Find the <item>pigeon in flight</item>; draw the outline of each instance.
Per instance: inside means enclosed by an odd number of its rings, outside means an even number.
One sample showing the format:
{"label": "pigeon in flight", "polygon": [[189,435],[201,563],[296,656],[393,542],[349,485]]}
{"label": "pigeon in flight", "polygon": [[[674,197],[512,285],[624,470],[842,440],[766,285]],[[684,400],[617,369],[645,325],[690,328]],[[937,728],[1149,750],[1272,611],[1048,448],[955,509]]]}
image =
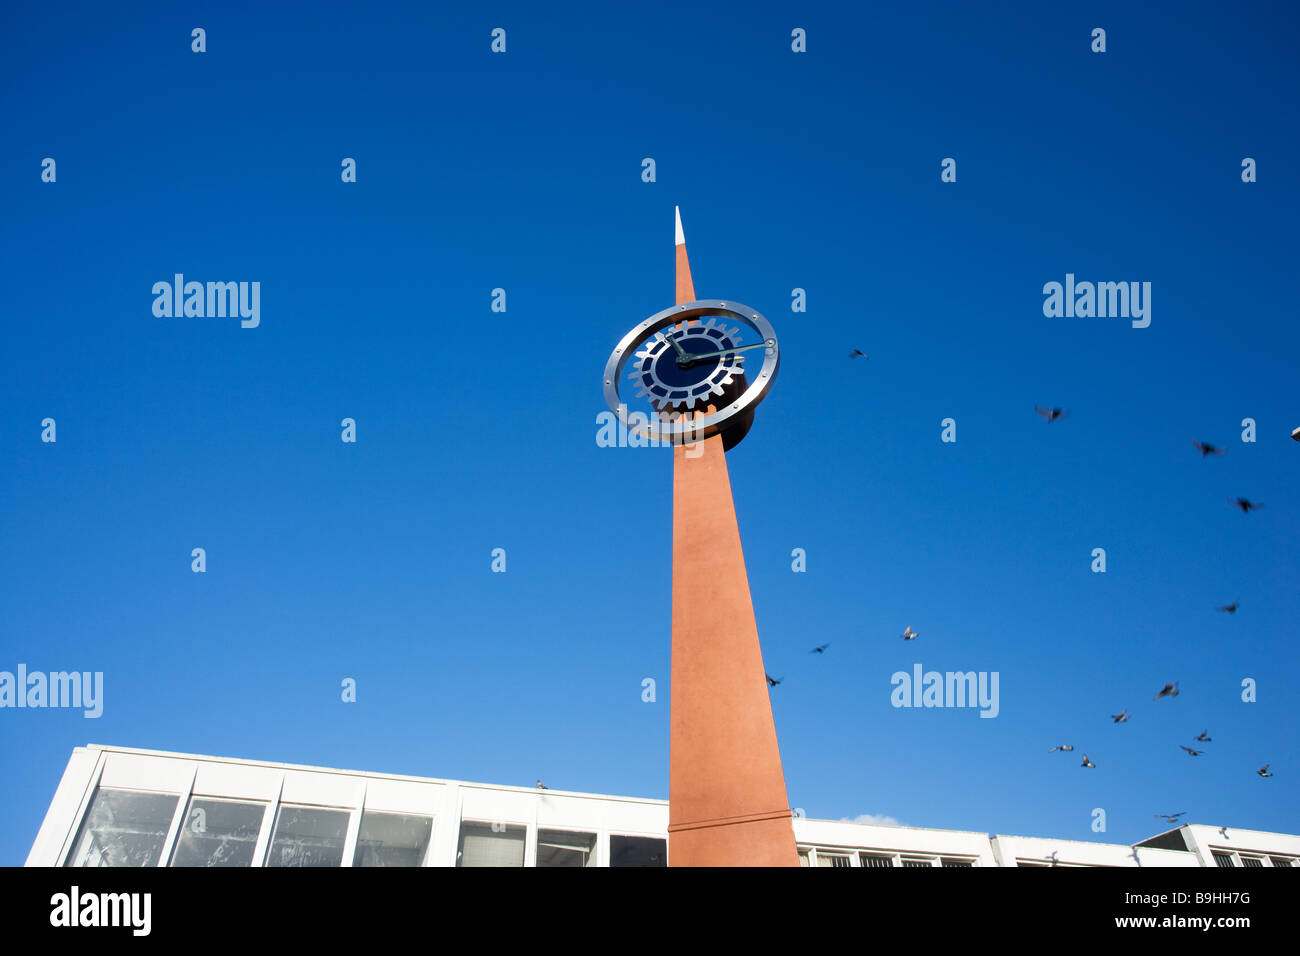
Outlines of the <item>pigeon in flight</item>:
{"label": "pigeon in flight", "polygon": [[1179,692],[1177,682],[1171,684],[1167,683],[1157,695],[1153,699],[1154,701],[1166,696],[1172,697],[1177,696]]}
{"label": "pigeon in flight", "polygon": [[1194,439],[1193,444],[1201,453],[1203,458],[1213,454],[1219,456],[1226,454],[1226,450],[1209,443],[1204,443]]}
{"label": "pigeon in flight", "polygon": [[1195,739],[1199,742],[1212,742],[1212,738],[1208,737],[1208,730],[1203,730],[1201,735],[1198,735]]}
{"label": "pigeon in flight", "polygon": [[855,359],[858,357],[869,358],[865,353],[858,349],[853,349],[849,356],[851,359]]}
{"label": "pigeon in flight", "polygon": [[1068,752],[1074,749],[1073,745],[1059,745],[1050,749],[1049,752],[1064,751]]}
{"label": "pigeon in flight", "polygon": [[536,782],[536,788],[542,790],[548,789],[542,782],[539,778]]}
{"label": "pigeon in flight", "polygon": [[782,682],[784,678],[773,678],[765,674],[766,679],[770,688],[776,686]]}
{"label": "pigeon in flight", "polygon": [[919,632],[913,632],[910,625],[906,625],[904,634],[901,636],[903,640],[914,640],[919,636]]}
{"label": "pigeon in flight", "polygon": [[1035,411],[1050,423],[1066,416],[1067,412],[1063,409],[1059,408],[1054,408],[1048,409],[1035,405]]}
{"label": "pigeon in flight", "polygon": [[1264,506],[1260,503],[1252,502],[1245,498],[1238,497],[1234,499],[1229,499],[1229,503],[1238,508],[1245,514],[1252,510],[1256,510]]}
{"label": "pigeon in flight", "polygon": [[1086,753],[1083,756],[1083,761],[1080,767],[1089,768],[1095,768],[1095,764],[1089,759]]}
{"label": "pigeon in flight", "polygon": [[1234,614],[1239,606],[1239,599],[1234,599],[1234,601],[1226,605],[1217,607],[1218,611]]}
{"label": "pigeon in flight", "polygon": [[1181,749],[1185,750],[1189,755],[1194,757],[1201,755],[1205,752],[1203,751],[1199,751],[1184,745],[1179,745]]}
{"label": "pigeon in flight", "polygon": [[1129,718],[1126,708],[1116,715],[1110,715],[1113,721],[1117,723],[1127,722]]}
{"label": "pigeon in flight", "polygon": [[814,648],[810,653],[823,654],[830,645],[828,641],[828,643],[820,645]]}
{"label": "pigeon in flight", "polygon": [[1265,778],[1273,776],[1273,775],[1268,769],[1270,765],[1265,764],[1263,767],[1256,771],[1258,775]]}
{"label": "pigeon in flight", "polygon": [[1173,824],[1177,822],[1178,818],[1186,814],[1186,810],[1175,814],[1156,814],[1155,817],[1160,819],[1164,819],[1169,823]]}

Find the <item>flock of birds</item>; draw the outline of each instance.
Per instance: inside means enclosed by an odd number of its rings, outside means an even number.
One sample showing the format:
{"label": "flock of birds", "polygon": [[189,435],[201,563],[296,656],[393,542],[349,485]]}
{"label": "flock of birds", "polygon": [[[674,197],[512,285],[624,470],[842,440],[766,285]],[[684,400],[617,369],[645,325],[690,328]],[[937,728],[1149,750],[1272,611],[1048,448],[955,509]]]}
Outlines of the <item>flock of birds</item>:
{"label": "flock of birds", "polygon": [[[1203,459],[1212,455],[1219,456],[1226,454],[1226,449],[1193,438],[1193,446],[1200,452]],[[1035,405],[1035,411],[1050,424],[1069,414],[1062,408],[1050,409]],[[1244,497],[1228,498],[1229,503],[1246,514],[1263,506]],[[1165,684],[1152,700],[1158,700],[1165,697],[1173,698],[1179,695],[1178,682]],[[1240,606],[1240,598],[1234,598],[1233,602],[1218,607],[1217,611],[1235,614]],[[1173,814],[1155,814],[1156,818],[1175,824],[1186,811]],[[1109,715],[1115,724],[1124,723],[1129,720],[1128,709],[1124,709],[1118,714]],[[1206,750],[1179,744],[1180,748],[1192,757],[1203,755]],[[1213,741],[1206,728],[1195,738],[1195,742],[1208,743]],[[1268,763],[1255,772],[1262,778],[1272,777]],[[1081,768],[1095,768],[1096,764],[1084,752]],[[1068,752],[1074,750],[1073,745],[1059,745],[1050,749],[1048,753],[1060,751]],[[1293,437],[1300,442],[1300,428],[1292,432]]]}
{"label": "flock of birds", "polygon": [[[914,640],[919,636],[919,632],[913,631],[910,625],[906,625],[905,632],[900,636],[904,640]],[[818,654],[824,654],[827,649],[831,646],[830,641],[813,648],[809,653]],[[770,675],[765,674],[766,679],[769,687],[774,687],[782,683],[785,678],[774,678]]]}
{"label": "flock of birds", "polygon": [[[1065,409],[1057,407],[1049,408],[1035,405],[1035,412],[1050,424],[1067,417],[1068,413]],[[1226,449],[1207,442],[1193,439],[1193,444],[1203,458],[1226,455]],[[1228,498],[1229,504],[1247,514],[1264,506],[1243,497]],[[1154,696],[1153,700],[1176,697],[1179,693],[1178,682],[1168,683]],[[1240,598],[1234,598],[1233,602],[1217,607],[1217,611],[1235,614],[1240,606]],[[1128,722],[1130,714],[1126,708],[1118,714],[1109,715],[1115,724]],[[1174,824],[1186,811],[1173,814],[1155,814],[1158,818]],[[1201,756],[1208,751],[1180,744],[1180,748],[1193,757]],[[914,640],[920,635],[908,625],[901,636],[903,640]],[[1049,752],[1073,752],[1074,745],[1063,744],[1052,747]],[[1206,729],[1193,740],[1199,743],[1213,742]],[[784,679],[765,674],[769,687],[774,687],[782,683]],[[1085,752],[1080,767],[1094,769],[1096,765]],[[1255,772],[1262,778],[1272,777],[1268,763]],[[849,354],[850,359],[869,358],[861,349],[854,349]],[[821,655],[829,648],[830,642],[814,647],[810,653]],[[1291,432],[1294,439],[1300,442],[1300,427]]]}

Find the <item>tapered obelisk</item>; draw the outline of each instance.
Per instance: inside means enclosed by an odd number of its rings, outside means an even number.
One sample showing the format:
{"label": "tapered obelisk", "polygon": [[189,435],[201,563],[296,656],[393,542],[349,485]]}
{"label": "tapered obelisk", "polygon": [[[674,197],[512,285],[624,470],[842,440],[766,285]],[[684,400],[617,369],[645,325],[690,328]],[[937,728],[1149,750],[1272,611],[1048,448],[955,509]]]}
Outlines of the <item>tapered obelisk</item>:
{"label": "tapered obelisk", "polygon": [[[798,856],[726,462],[722,433],[697,443],[674,447],[670,783],[669,866],[798,866]],[[676,215],[676,303],[696,300],[680,216]]]}

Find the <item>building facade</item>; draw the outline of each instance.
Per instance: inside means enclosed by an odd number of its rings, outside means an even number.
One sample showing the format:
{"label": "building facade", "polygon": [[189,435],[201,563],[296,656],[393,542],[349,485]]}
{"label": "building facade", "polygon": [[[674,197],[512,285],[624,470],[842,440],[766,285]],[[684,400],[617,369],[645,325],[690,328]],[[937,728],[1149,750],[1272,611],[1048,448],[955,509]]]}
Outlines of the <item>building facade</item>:
{"label": "building facade", "polygon": [[[668,801],[351,771],[93,745],[74,751],[25,864],[32,866],[666,866]],[[792,820],[801,864],[812,867],[1155,866],[1300,866],[1300,836],[1186,824],[1132,846],[797,818]]]}

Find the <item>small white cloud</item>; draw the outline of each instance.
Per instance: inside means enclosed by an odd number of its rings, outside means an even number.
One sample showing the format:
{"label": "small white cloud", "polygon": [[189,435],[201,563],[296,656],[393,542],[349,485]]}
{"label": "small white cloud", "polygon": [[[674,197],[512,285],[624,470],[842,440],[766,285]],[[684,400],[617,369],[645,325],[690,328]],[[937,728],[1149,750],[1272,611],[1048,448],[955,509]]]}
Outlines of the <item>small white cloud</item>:
{"label": "small white cloud", "polygon": [[882,814],[862,814],[851,819],[846,817],[840,819],[840,822],[849,822],[859,824],[865,824],[889,826],[905,826],[901,822],[894,817]]}

